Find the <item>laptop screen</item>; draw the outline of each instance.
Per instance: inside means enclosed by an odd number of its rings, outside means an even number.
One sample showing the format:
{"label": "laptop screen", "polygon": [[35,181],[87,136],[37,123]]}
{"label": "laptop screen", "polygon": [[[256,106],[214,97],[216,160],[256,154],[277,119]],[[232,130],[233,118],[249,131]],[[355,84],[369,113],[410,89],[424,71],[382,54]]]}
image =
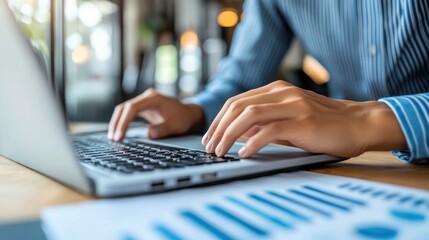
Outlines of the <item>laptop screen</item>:
{"label": "laptop screen", "polygon": [[20,26],[25,34],[29,39],[34,49],[41,61],[45,64],[47,73],[49,73],[49,67],[51,64],[51,33],[50,29],[51,23],[51,0],[34,0],[30,1],[26,0],[7,0],[8,4]]}

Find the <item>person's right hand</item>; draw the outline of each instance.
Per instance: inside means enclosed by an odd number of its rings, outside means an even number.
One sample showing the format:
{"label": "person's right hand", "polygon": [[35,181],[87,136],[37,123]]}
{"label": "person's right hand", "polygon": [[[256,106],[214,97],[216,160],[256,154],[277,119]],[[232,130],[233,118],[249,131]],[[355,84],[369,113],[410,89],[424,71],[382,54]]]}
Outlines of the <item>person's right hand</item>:
{"label": "person's right hand", "polygon": [[203,129],[204,125],[204,112],[200,106],[193,104],[184,104],[172,98],[164,96],[152,89],[149,89],[142,94],[115,107],[115,109],[109,124],[108,137],[110,140],[119,141],[123,139],[130,123],[138,114],[150,123],[148,134],[150,138],[155,139],[175,135],[180,135],[199,131]]}

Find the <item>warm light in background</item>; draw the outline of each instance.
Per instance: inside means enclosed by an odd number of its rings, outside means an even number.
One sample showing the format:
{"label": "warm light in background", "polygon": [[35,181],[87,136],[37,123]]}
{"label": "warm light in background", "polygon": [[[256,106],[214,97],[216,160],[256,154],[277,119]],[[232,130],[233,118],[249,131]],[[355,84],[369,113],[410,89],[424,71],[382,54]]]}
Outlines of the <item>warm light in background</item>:
{"label": "warm light in background", "polygon": [[86,63],[89,59],[89,51],[88,47],[84,46],[80,46],[76,48],[75,48],[72,53],[72,59],[75,64],[82,64]]}
{"label": "warm light in background", "polygon": [[197,33],[193,31],[185,31],[182,35],[180,39],[181,48],[183,48],[189,46],[198,46],[199,41]]}
{"label": "warm light in background", "polygon": [[239,17],[235,9],[227,8],[229,9],[226,9],[222,10],[218,16],[217,20],[219,25],[222,27],[234,27],[238,22]]}

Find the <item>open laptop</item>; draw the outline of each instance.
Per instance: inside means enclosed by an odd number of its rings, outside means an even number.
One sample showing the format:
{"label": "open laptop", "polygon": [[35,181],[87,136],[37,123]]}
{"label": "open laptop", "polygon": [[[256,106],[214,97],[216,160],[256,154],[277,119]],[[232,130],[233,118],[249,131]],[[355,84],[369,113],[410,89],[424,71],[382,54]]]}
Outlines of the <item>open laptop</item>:
{"label": "open laptop", "polygon": [[220,158],[205,153],[199,136],[188,136],[157,141],[151,141],[143,136],[139,138],[128,138],[119,143],[107,141],[105,133],[75,136],[69,136],[61,114],[58,102],[40,63],[32,49],[29,42],[24,36],[8,7],[6,1],[0,0],[0,155],[33,169],[82,192],[102,197],[109,197],[167,190],[227,179],[319,163],[335,162],[342,159],[333,156],[312,154],[296,148],[276,146],[268,146],[249,159],[239,159],[237,153],[243,143],[237,142],[226,157]]}

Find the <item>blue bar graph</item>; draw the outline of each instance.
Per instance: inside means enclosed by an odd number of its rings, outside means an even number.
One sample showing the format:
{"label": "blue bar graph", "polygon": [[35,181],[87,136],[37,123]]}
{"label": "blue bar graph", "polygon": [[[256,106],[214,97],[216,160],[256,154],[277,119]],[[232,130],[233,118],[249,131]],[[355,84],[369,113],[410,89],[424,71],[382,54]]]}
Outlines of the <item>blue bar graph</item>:
{"label": "blue bar graph", "polygon": [[[228,195],[221,198],[230,204],[226,205],[222,201],[210,203],[206,203],[200,207],[208,211],[180,210],[178,215],[192,228],[197,229],[215,238],[225,240],[235,239],[243,236],[234,236],[226,230],[232,226],[247,233],[246,237],[254,239],[273,237],[272,231],[281,230],[292,234],[299,225],[310,225],[314,223],[313,218],[319,216],[328,221],[334,218],[336,212],[351,212],[356,208],[364,209],[369,207],[370,201],[366,199],[382,196],[384,200],[397,199],[391,203],[401,204],[409,203],[416,208],[429,205],[429,198],[424,198],[413,195],[379,189],[362,185],[354,185],[347,183],[338,186],[335,192],[319,186],[303,185],[295,188],[271,190],[256,193],[250,192],[239,197]],[[364,237],[375,237],[380,238],[397,236],[400,232],[395,226],[379,224],[354,226],[354,234]],[[416,223],[425,222],[428,217],[418,211],[391,208],[387,213],[394,219]],[[190,236],[182,236],[164,224],[155,224],[154,229],[166,240],[179,240],[188,239]],[[285,221],[279,213],[283,213],[292,218],[292,220]],[[349,194],[338,194],[338,189],[354,192]],[[223,220],[215,222],[210,218],[214,216]],[[247,214],[255,215],[250,220],[246,218]],[[356,197],[360,194],[362,198]],[[273,214],[274,209],[277,213]]]}
{"label": "blue bar graph", "polygon": [[203,229],[207,230],[208,232],[212,234],[216,237],[223,240],[233,240],[234,238],[230,236],[210,223],[208,222],[203,218],[199,216],[191,211],[182,211],[181,214],[184,217]]}
{"label": "blue bar graph", "polygon": [[326,217],[330,218],[332,217],[331,213],[325,211],[318,208],[302,202],[292,198],[276,192],[270,191],[267,193],[276,197],[287,201],[303,207],[313,211]]}
{"label": "blue bar graph", "polygon": [[291,229],[292,227],[293,226],[289,223],[286,223],[286,222],[274,216],[270,215],[259,209],[245,202],[233,197],[226,197],[226,199],[233,203],[265,219],[274,224],[283,228]]}
{"label": "blue bar graph", "polygon": [[[205,188],[194,188],[176,192],[134,197],[127,199],[113,199],[54,208],[42,211],[43,225],[60,240],[89,239],[136,240],[230,240],[249,239],[254,240],[315,239],[350,240],[389,239],[429,239],[429,191],[370,182],[364,180],[326,176],[326,178],[313,173],[300,172],[281,174],[277,176],[230,183],[223,185],[209,186]],[[77,215],[80,221],[75,221]]]}
{"label": "blue bar graph", "polygon": [[[338,188],[343,189],[358,193],[363,194],[369,193],[369,196],[376,198],[381,196],[386,200],[391,200],[396,199],[397,202],[401,204],[406,204],[404,203],[412,202],[411,204],[415,207],[419,207],[423,205],[427,202],[427,206],[429,210],[429,198],[427,199],[423,198],[419,199],[415,199],[413,196],[409,195],[401,195],[400,193],[392,191],[388,191],[384,189],[375,189],[372,187],[367,187],[360,185],[352,185],[352,184],[348,182],[338,185]],[[308,189],[306,186],[303,187]]]}
{"label": "blue bar graph", "polygon": [[217,205],[209,205],[208,208],[213,211],[230,220],[236,223],[245,228],[249,231],[261,237],[267,236],[269,235],[267,231],[260,228],[251,224],[245,220],[233,214],[221,207]]}
{"label": "blue bar graph", "polygon": [[156,223],[155,228],[160,234],[164,236],[165,239],[170,240],[181,240],[185,239],[179,236],[179,235],[169,228],[161,224],[157,224]]}
{"label": "blue bar graph", "polygon": [[349,202],[355,204],[362,206],[365,206],[366,204],[366,203],[362,201],[349,198],[335,194],[324,191],[315,187],[308,186],[304,186],[303,188],[328,196]]}
{"label": "blue bar graph", "polygon": [[308,199],[313,200],[338,209],[344,211],[349,212],[350,210],[350,208],[346,206],[331,202],[315,196],[303,192],[298,190],[288,190],[291,192],[297,195],[308,198]]}
{"label": "blue bar graph", "polygon": [[301,214],[295,211],[278,204],[270,200],[255,194],[249,194],[249,197],[255,200],[265,204],[271,207],[281,211],[295,218],[305,222],[309,222],[310,220],[308,217]]}

